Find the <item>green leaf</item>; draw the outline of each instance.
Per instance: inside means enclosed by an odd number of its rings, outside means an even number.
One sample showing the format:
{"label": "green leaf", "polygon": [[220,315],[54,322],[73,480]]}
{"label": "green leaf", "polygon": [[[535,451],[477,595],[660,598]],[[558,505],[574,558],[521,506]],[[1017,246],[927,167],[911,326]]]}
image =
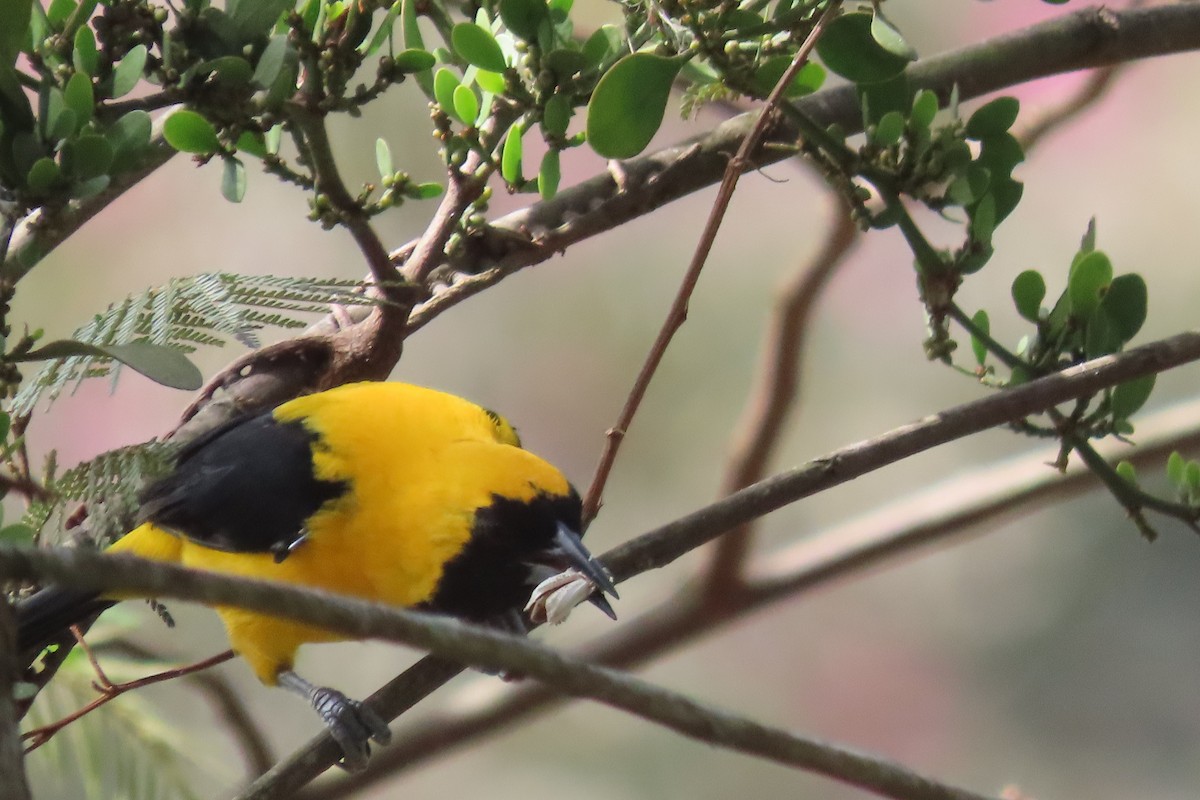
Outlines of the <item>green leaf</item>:
{"label": "green leaf", "polygon": [[220,150],[220,143],[214,126],[199,113],[185,109],[174,111],[163,123],[163,135],[167,142],[178,151],[203,155],[210,155]]}
{"label": "green leaf", "polygon": [[121,362],[155,382],[173,388],[188,390],[198,389],[202,384],[202,375],[192,362],[177,349],[142,341],[137,341],[119,345],[96,345],[73,340],[56,340],[19,357],[10,357],[15,361],[39,361],[75,357],[108,358]]}
{"label": "green leaf", "polygon": [[415,73],[431,69],[437,63],[434,55],[423,49],[410,48],[402,51],[394,58],[394,65],[401,73]]}
{"label": "green leaf", "polygon": [[112,97],[116,98],[124,96],[134,89],[142,78],[147,58],[147,48],[140,44],[130,50],[114,68],[113,79]]}
{"label": "green leaf", "polygon": [[0,542],[10,545],[24,546],[25,545],[31,545],[37,532],[30,526],[20,523],[16,523],[11,525],[0,528]]}
{"label": "green leaf", "polygon": [[434,76],[433,86],[434,90],[434,95],[439,106],[445,113],[456,116],[454,105],[454,97],[456,89],[460,86],[459,78],[454,72],[444,67],[438,69]]}
{"label": "green leaf", "polygon": [[1021,317],[1031,322],[1038,323],[1040,316],[1041,304],[1045,297],[1046,291],[1046,286],[1043,276],[1035,270],[1026,270],[1018,275],[1013,282],[1011,291],[1013,300],[1017,310]]}
{"label": "green leaf", "polygon": [[1099,307],[1103,294],[1112,282],[1113,276],[1113,267],[1107,256],[1102,251],[1093,251],[1077,261],[1070,270],[1068,280],[1068,292],[1070,300],[1071,313],[1077,317],[1085,320],[1091,318]]}
{"label": "green leaf", "polygon": [[641,152],[649,143],[661,125],[672,84],[684,61],[646,53],[634,53],[619,60],[598,82],[588,106],[587,121],[587,139],[593,150],[603,157],[615,159],[631,158]]}
{"label": "green leaf", "polygon": [[[978,364],[981,367],[985,365],[988,353],[987,345],[985,341],[972,335],[971,342],[973,353]],[[983,334],[990,335],[990,320],[986,311],[982,309],[973,314],[972,321],[974,324]]]}
{"label": "green leaf", "polygon": [[77,72],[71,76],[64,89],[65,106],[75,113],[77,130],[83,127],[92,118],[94,111],[94,97],[91,79],[87,74]]}
{"label": "green leaf", "polygon": [[613,25],[609,24],[600,27],[585,42],[582,51],[583,56],[592,67],[599,68],[620,52],[623,42],[623,35],[620,29]]}
{"label": "green leaf", "polygon": [[1016,97],[1004,96],[995,99],[982,106],[973,113],[967,123],[966,132],[967,137],[976,140],[981,140],[994,136],[998,136],[1006,133],[1016,121],[1019,110],[1019,102]]}
{"label": "green leaf", "polygon": [[269,154],[266,144],[264,135],[256,131],[244,130],[239,136],[235,144],[235,151],[247,153],[261,159],[266,158]]}
{"label": "green leaf", "polygon": [[985,244],[990,244],[996,225],[996,201],[993,194],[988,193],[981,198],[971,211],[970,228],[971,239],[975,242]]}
{"label": "green leaf", "polygon": [[375,55],[390,39],[395,22],[403,8],[402,0],[396,0],[392,4],[377,30],[370,40],[364,42],[358,47],[359,52],[367,56]]}
{"label": "green leaf", "polygon": [[433,199],[441,196],[444,192],[445,188],[442,184],[435,182],[424,182],[415,185],[409,184],[409,190],[405,193],[409,196],[419,200],[424,200]]}
{"label": "green leaf", "polygon": [[460,84],[453,91],[453,107],[456,116],[468,126],[474,125],[480,109],[479,100],[473,88],[466,85]]}
{"label": "green leaf", "polygon": [[390,177],[395,173],[392,156],[387,142],[382,138],[377,138],[375,149],[376,165],[380,176],[385,178]]}
{"label": "green leaf", "polygon": [[871,13],[853,12],[834,19],[817,42],[816,49],[821,59],[831,71],[857,84],[877,83],[891,79],[903,72],[910,59],[891,52],[878,43],[872,31],[874,17]]}
{"label": "green leaf", "polygon": [[223,159],[223,168],[221,190],[223,195],[229,202],[240,203],[244,197],[246,189],[246,177],[244,165],[238,158],[228,156]]}
{"label": "green leaf", "polygon": [[74,184],[71,191],[71,196],[76,199],[85,199],[96,195],[105,190],[111,184],[111,179],[109,175],[105,174],[79,181]]}
{"label": "green leaf", "polygon": [[1156,374],[1150,374],[1118,385],[1112,389],[1110,396],[1110,412],[1115,420],[1124,420],[1129,418],[1143,406],[1150,396],[1155,384]]}
{"label": "green leaf", "polygon": [[228,2],[227,7],[227,15],[238,37],[244,42],[248,42],[270,32],[283,12],[292,9],[296,0],[241,0],[237,2]]}
{"label": "green leaf", "polygon": [[913,100],[906,72],[900,74],[890,79],[880,82],[859,85],[857,89],[862,109],[864,128],[877,123],[886,114],[893,111],[903,115],[908,113]]}
{"label": "green leaf", "polygon": [[114,149],[114,172],[130,167],[133,159],[149,146],[152,130],[152,122],[149,114],[142,110],[133,110],[125,114],[109,127],[105,134]]}
{"label": "green leaf", "polygon": [[519,120],[509,128],[502,153],[501,164],[501,175],[506,182],[514,186],[519,186],[523,183],[522,164],[523,149],[522,142],[523,129]]}
{"label": "green leaf", "polygon": [[1148,295],[1146,283],[1139,274],[1126,274],[1115,277],[1109,285],[1100,304],[1101,309],[1112,324],[1114,334],[1119,337],[1122,343],[1130,341],[1139,332],[1147,317],[1148,307]]}
{"label": "green leaf", "polygon": [[28,173],[26,183],[29,190],[34,193],[40,195],[48,193],[60,181],[61,173],[58,164],[52,159],[48,157],[42,157],[32,165]]}
{"label": "green leaf", "polygon": [[907,61],[915,61],[918,57],[917,53],[898,30],[884,15],[880,7],[876,5],[871,23],[871,33],[875,42],[886,51]]}
{"label": "green leaf", "polygon": [[549,10],[545,0],[500,0],[499,7],[499,13],[504,26],[518,37],[528,42],[536,42],[539,28],[543,22],[549,18]]}
{"label": "green leaf", "polygon": [[[792,58],[785,56],[777,56],[762,63],[755,72],[751,80],[751,87],[756,96],[764,98],[768,96],[790,65]],[[789,99],[812,93],[821,87],[826,75],[825,69],[815,62],[809,62],[802,67],[786,89],[784,96]]]}
{"label": "green leaf", "polygon": [[538,176],[538,187],[540,195],[544,200],[552,199],[555,195],[561,178],[560,165],[560,156],[559,151],[550,148],[543,157]]}
{"label": "green leaf", "polygon": [[470,64],[479,68],[499,73],[504,72],[507,66],[502,49],[490,32],[481,26],[471,23],[458,23],[451,31],[451,43],[455,52]]}
{"label": "green leaf", "polygon": [[546,101],[542,119],[542,127],[548,135],[560,137],[566,134],[573,112],[570,101],[565,95],[556,93]]}
{"label": "green leaf", "polygon": [[418,0],[402,0],[402,36],[404,47],[408,49],[424,50],[425,48],[422,35],[419,28],[417,6]]}
{"label": "green leaf", "polygon": [[288,52],[291,48],[286,35],[278,35],[271,38],[255,66],[251,82],[260,89],[270,89],[281,73],[287,59]]}
{"label": "green leaf", "polygon": [[889,147],[898,143],[904,135],[905,121],[900,112],[890,111],[881,117],[879,121],[872,130],[872,142],[883,147]]}
{"label": "green leaf", "polygon": [[27,43],[34,0],[0,0],[0,19],[3,23],[0,27],[0,67],[9,67],[15,62],[18,54]]}
{"label": "green leaf", "polygon": [[62,164],[63,170],[77,180],[84,181],[106,174],[112,164],[115,150],[106,137],[95,134],[84,134],[65,143],[62,152]]}
{"label": "green leaf", "polygon": [[1172,451],[1168,458],[1166,468],[1167,476],[1170,482],[1181,488],[1183,487],[1185,466],[1185,461],[1181,454],[1177,451]]}
{"label": "green leaf", "polygon": [[486,92],[496,95],[504,94],[508,88],[505,77],[501,74],[482,69],[476,69],[475,74],[475,82]]}
{"label": "green leaf", "polygon": [[909,118],[911,123],[916,127],[926,128],[930,127],[938,111],[938,100],[936,94],[929,90],[919,90],[916,95],[913,102],[912,111]]}
{"label": "green leaf", "polygon": [[76,70],[95,77],[98,60],[98,53],[93,32],[89,26],[85,25],[78,29],[75,35],[72,58],[72,62]]}
{"label": "green leaf", "polygon": [[1136,471],[1132,463],[1126,460],[1122,460],[1116,465],[1115,470],[1120,477],[1129,483],[1134,486],[1138,486]]}
{"label": "green leaf", "polygon": [[1081,237],[1080,252],[1083,253],[1095,251],[1097,230],[1096,227],[1096,218],[1092,217],[1089,221],[1088,225],[1082,238]]}

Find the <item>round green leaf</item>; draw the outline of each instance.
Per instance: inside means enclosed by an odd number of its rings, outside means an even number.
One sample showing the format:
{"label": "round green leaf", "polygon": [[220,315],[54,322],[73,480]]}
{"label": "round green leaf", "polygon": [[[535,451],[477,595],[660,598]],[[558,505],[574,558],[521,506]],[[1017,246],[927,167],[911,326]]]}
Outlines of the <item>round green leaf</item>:
{"label": "round green leaf", "polygon": [[94,77],[98,63],[98,53],[93,32],[89,26],[83,25],[76,31],[72,56],[74,66],[77,71],[82,72]]}
{"label": "round green leaf", "polygon": [[472,87],[460,84],[453,91],[453,105],[456,116],[466,125],[474,125],[480,109],[479,100]]}
{"label": "round green leaf", "polygon": [[113,80],[112,97],[117,98],[123,96],[133,90],[141,79],[147,58],[147,49],[145,45],[139,44],[131,49],[114,68],[112,82]]}
{"label": "round green leaf", "polygon": [[584,57],[590,65],[597,68],[601,66],[620,51],[623,40],[623,35],[620,29],[616,26],[609,24],[600,27],[585,41],[582,52]]}
{"label": "round green leaf", "polygon": [[1135,468],[1129,461],[1123,460],[1116,465],[1115,470],[1119,476],[1132,485],[1136,486],[1138,485]]}
{"label": "round green leaf", "polygon": [[939,109],[938,99],[935,93],[929,90],[920,90],[915,96],[910,117],[911,123],[915,126],[929,129]]}
{"label": "round green leaf", "polygon": [[436,63],[436,59],[433,54],[423,49],[409,48],[396,55],[393,63],[398,70],[403,73],[413,73],[431,69]]}
{"label": "round green leaf", "polygon": [[973,113],[968,121],[966,128],[966,134],[968,138],[979,140],[994,136],[998,136],[1007,132],[1015,122],[1019,111],[1019,102],[1016,97],[1004,96],[995,99],[982,106]]}
{"label": "round green leaf", "polygon": [[916,51],[904,38],[900,32],[884,15],[877,5],[871,21],[871,32],[874,39],[885,51],[908,61],[916,61],[918,56]]}
{"label": "round green leaf", "polygon": [[1168,458],[1166,469],[1167,476],[1170,482],[1182,488],[1184,480],[1184,473],[1186,464],[1185,460],[1178,451],[1172,451]]}
{"label": "round green leaf", "polygon": [[163,135],[167,142],[178,151],[203,155],[210,155],[221,149],[216,131],[212,124],[199,113],[185,109],[173,112],[163,123]]}
{"label": "round green leaf", "polygon": [[1111,390],[1110,401],[1110,411],[1114,419],[1121,420],[1127,419],[1140,409],[1148,399],[1155,385],[1156,374],[1150,374],[1118,385]]}
{"label": "round green leaf", "polygon": [[889,147],[898,143],[904,134],[905,121],[902,115],[895,111],[889,111],[883,115],[874,127],[872,138],[873,143],[885,147]]}
{"label": "round green leaf", "polygon": [[59,165],[50,157],[42,157],[32,165],[28,173],[26,183],[29,190],[36,194],[44,194],[50,191],[59,180],[61,176]]}
{"label": "round green leaf", "polygon": [[435,98],[440,108],[447,114],[456,115],[454,108],[454,97],[455,91],[460,85],[459,77],[447,68],[443,67],[435,72],[433,85]]}
{"label": "round green leaf", "polygon": [[[751,87],[756,95],[764,98],[768,96],[790,65],[792,58],[785,56],[778,56],[767,60],[758,67],[751,80]],[[812,93],[822,86],[826,74],[825,69],[818,64],[811,62],[804,65],[799,71],[785,91],[785,98],[793,98]]]}
{"label": "round green leaf", "polygon": [[888,51],[875,38],[872,31],[873,15],[865,12],[856,12],[843,15],[833,20],[818,41],[816,47],[819,56],[829,69],[855,83],[864,84],[881,82],[895,77],[904,71],[909,59]]}
{"label": "round green leaf", "polygon": [[106,174],[113,161],[115,151],[106,137],[94,134],[85,134],[67,142],[63,145],[62,160],[64,171],[77,180],[84,181]]}
{"label": "round green leaf", "polygon": [[1011,291],[1015,306],[1020,316],[1031,322],[1038,322],[1040,315],[1041,304],[1045,297],[1046,289],[1044,278],[1035,270],[1028,270],[1019,274],[1013,282]]}
{"label": "round green leaf", "polygon": [[1072,314],[1082,319],[1088,319],[1094,315],[1100,304],[1104,292],[1113,280],[1113,267],[1107,256],[1101,251],[1092,251],[1076,262],[1070,270],[1068,280],[1068,291]]}
{"label": "round green leaf", "polygon": [[407,195],[416,199],[434,199],[444,194],[445,188],[442,184],[435,182],[425,182],[411,185]]}
{"label": "round green leaf", "polygon": [[478,68],[475,72],[475,82],[486,92],[496,95],[502,94],[508,89],[504,76],[501,74]]}
{"label": "round green leaf", "polygon": [[517,36],[526,41],[531,42],[536,41],[540,24],[549,17],[549,10],[545,0],[501,0],[499,6],[500,17],[507,29]]}
{"label": "round green leaf", "polygon": [[565,136],[573,113],[570,101],[564,95],[555,93],[546,101],[543,114],[542,125],[547,134],[553,136]]}
{"label": "round green leaf", "polygon": [[454,51],[471,65],[494,72],[503,72],[507,67],[502,49],[490,32],[481,26],[471,23],[459,23],[451,31],[451,41]]}
{"label": "round green leaf", "polygon": [[94,112],[94,97],[91,79],[86,73],[77,72],[71,76],[64,89],[64,99],[67,108],[74,112],[76,119],[76,129],[80,128],[90,120]]}
{"label": "round green leaf", "polygon": [[523,181],[522,166],[523,147],[522,142],[522,127],[519,120],[509,128],[502,153],[501,162],[501,175],[506,182],[515,186],[520,186]]}
{"label": "round green leaf", "polygon": [[1148,304],[1148,293],[1145,281],[1138,274],[1127,274],[1118,276],[1112,280],[1101,302],[1101,308],[1113,326],[1114,332],[1123,342],[1128,342],[1138,333],[1147,318]]}
{"label": "round green leaf", "polygon": [[586,130],[589,144],[602,157],[617,159],[630,158],[641,152],[649,143],[661,125],[673,81],[684,61],[646,53],[634,53],[619,60],[599,81],[588,106]]}
{"label": "round green leaf", "polygon": [[546,200],[553,198],[556,193],[561,176],[560,167],[560,156],[559,151],[550,148],[543,157],[538,176],[538,189],[542,198]]}

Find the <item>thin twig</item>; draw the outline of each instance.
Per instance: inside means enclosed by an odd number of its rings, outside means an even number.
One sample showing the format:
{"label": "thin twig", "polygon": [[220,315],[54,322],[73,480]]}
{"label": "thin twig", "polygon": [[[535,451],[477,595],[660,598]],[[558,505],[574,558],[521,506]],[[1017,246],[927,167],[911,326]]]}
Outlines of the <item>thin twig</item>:
{"label": "thin twig", "polygon": [[[206,670],[187,674],[186,681],[208,698],[220,715],[246,761],[248,773],[253,777],[263,774],[275,763],[275,756],[266,736],[228,679],[218,671]],[[121,639],[105,645],[105,650],[115,650],[135,659],[150,661],[162,661],[162,656],[142,646],[125,639]]]}
{"label": "thin twig", "polygon": [[[818,774],[898,800],[981,800],[985,796],[937,782],[894,763],[761,724],[751,719],[710,707],[628,675],[569,658],[533,641],[451,619],[286,585],[189,570],[171,564],[73,549],[44,550],[0,548],[0,572],[7,578],[33,579],[108,592],[117,591],[164,598],[243,608],[345,632],[357,638],[378,638],[424,648],[464,663],[529,676],[546,682],[568,695],[592,699],[706,743]],[[26,736],[41,735],[45,728]]]}
{"label": "thin twig", "polygon": [[217,655],[189,665],[164,671],[132,681],[121,683],[111,683],[89,651],[89,656],[100,680],[92,684],[100,693],[96,698],[81,708],[59,720],[21,734],[21,739],[28,742],[24,752],[28,753],[43,745],[64,728],[79,719],[129,691],[171,680],[204,670],[234,658],[233,652],[228,650]]}
{"label": "thin twig", "polygon": [[[780,288],[767,329],[767,337],[760,353],[760,361],[747,403],[735,429],[720,493],[729,494],[762,479],[780,440],[783,425],[796,411],[795,400],[799,387],[801,354],[817,297],[857,240],[858,229],[842,203],[836,202],[833,221],[825,240],[813,259],[788,278]],[[719,540],[712,555],[705,583],[709,601],[722,606],[740,589],[742,565],[748,551],[753,525],[745,524],[733,528]]]}
{"label": "thin twig", "polygon": [[585,527],[596,515],[602,503],[603,491],[620,447],[653,377],[675,333],[686,320],[689,302],[710,253],[741,174],[749,168],[751,155],[758,147],[774,118],[776,110],[796,75],[806,63],[827,22],[837,14],[841,4],[839,0],[832,1],[812,28],[790,64],[769,95],[760,114],[727,166],[718,189],[716,197],[691,261],[666,317],[614,426],[607,431],[603,450],[591,484],[583,499],[583,518]]}

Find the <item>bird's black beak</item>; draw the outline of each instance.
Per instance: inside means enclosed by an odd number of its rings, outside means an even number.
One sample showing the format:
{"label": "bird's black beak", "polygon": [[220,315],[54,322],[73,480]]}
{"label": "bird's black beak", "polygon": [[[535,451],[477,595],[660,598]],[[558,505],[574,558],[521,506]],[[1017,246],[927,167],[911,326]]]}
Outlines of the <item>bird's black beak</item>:
{"label": "bird's black beak", "polygon": [[593,582],[601,592],[594,592],[587,600],[611,618],[616,620],[616,613],[602,593],[607,593],[615,599],[620,599],[610,575],[603,565],[596,561],[583,544],[578,534],[560,522],[557,526],[555,541],[557,548],[567,565],[577,570]]}

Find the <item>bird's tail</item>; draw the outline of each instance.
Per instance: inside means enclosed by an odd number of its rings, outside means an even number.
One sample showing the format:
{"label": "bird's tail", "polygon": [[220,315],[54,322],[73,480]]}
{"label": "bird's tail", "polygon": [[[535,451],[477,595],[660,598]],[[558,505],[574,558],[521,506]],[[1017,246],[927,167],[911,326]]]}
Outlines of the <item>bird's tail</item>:
{"label": "bird's tail", "polygon": [[15,608],[18,632],[18,651],[21,655],[23,665],[30,666],[44,648],[61,640],[71,625],[90,622],[97,615],[115,603],[113,599],[101,597],[98,592],[56,587],[51,587],[42,590],[16,604]]}

